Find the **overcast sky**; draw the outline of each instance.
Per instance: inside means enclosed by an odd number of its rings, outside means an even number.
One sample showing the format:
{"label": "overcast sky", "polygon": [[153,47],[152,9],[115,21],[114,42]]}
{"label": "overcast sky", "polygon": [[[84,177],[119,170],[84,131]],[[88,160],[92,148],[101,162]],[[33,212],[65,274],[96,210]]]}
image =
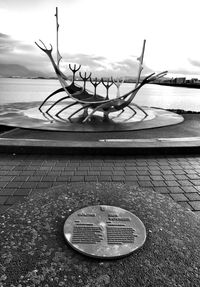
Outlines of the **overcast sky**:
{"label": "overcast sky", "polygon": [[34,42],[41,38],[45,43],[52,43],[55,51],[56,46],[55,12],[56,5],[59,10],[59,40],[60,52],[63,57],[62,66],[66,68],[68,63],[81,63],[84,70],[90,70],[95,74],[114,74],[135,76],[138,65],[137,58],[141,53],[143,39],[147,40],[144,61],[144,74],[153,71],[157,72],[168,70],[170,76],[200,77],[200,1],[196,0],[170,0],[164,1],[156,0],[43,0],[0,0],[0,64],[21,64],[28,68],[43,71],[53,71],[46,55],[35,46]]}

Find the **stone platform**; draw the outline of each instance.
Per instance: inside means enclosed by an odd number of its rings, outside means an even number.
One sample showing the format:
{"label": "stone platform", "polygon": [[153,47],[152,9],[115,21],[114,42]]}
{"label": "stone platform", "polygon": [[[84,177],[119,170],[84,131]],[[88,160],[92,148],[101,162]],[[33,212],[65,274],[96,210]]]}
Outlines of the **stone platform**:
{"label": "stone platform", "polygon": [[[68,109],[66,115],[63,115],[62,120],[55,116],[58,111],[64,107],[62,105],[57,109],[44,114],[39,111],[40,102],[33,102],[29,103],[15,103],[2,105],[0,109],[0,124],[14,127],[46,131],[75,132],[95,133],[100,132],[118,132],[150,129],[173,125],[180,123],[184,120],[182,116],[162,109],[146,107],[142,107],[146,113],[146,118],[144,113],[132,104],[131,106],[132,110],[127,108],[120,115],[120,111],[110,114],[110,119],[105,121],[102,118],[102,113],[95,113],[95,115],[90,122],[82,123],[81,113],[76,117],[72,117],[71,122],[67,120],[68,116],[78,109],[73,107],[72,110]],[[50,106],[45,106],[42,110],[47,111]],[[134,116],[133,109],[136,113]]]}
{"label": "stone platform", "polygon": [[[200,286],[200,223],[197,217],[190,211],[184,210],[172,200],[148,190],[143,192],[138,188],[127,184],[115,183],[72,183],[63,186],[59,186],[42,192],[37,192],[25,202],[14,206],[0,217],[1,236],[0,247],[0,286],[7,287],[22,286],[64,286],[99,287],[108,286],[112,287],[127,286],[152,286],[156,287],[165,286]],[[75,211],[85,206],[103,204],[121,207],[133,213],[143,221],[147,232],[147,239],[144,245],[140,249],[128,256],[117,260],[97,260],[85,256],[72,249],[64,240],[63,227],[66,218]]]}
{"label": "stone platform", "polygon": [[48,153],[53,154],[76,153],[93,153],[98,154],[109,153],[140,153],[144,154],[161,153],[195,153],[199,151],[200,143],[200,116],[197,114],[183,114],[184,121],[173,125],[137,130],[112,131],[96,132],[57,131],[55,130],[39,130],[27,128],[16,128],[11,130],[0,135],[0,152],[27,153]]}

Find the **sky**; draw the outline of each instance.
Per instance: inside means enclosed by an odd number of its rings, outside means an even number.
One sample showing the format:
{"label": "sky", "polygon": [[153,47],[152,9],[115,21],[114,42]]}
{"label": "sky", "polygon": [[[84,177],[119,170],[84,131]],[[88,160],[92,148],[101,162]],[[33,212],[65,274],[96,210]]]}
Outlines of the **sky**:
{"label": "sky", "polygon": [[200,78],[200,19],[199,15],[200,5],[200,0],[170,0],[164,1],[156,0],[32,0],[0,0],[0,64],[20,64],[30,69],[52,74],[54,73],[48,58],[34,43],[40,39],[47,45],[52,44],[54,48],[52,55],[56,56],[56,22],[55,11],[58,6],[59,22],[59,50],[63,58],[61,62],[62,70],[69,74],[68,64],[82,64],[82,71],[91,71],[94,76],[104,75],[109,76],[136,76],[139,64],[136,58],[140,56],[144,39],[146,39],[146,47],[144,57],[144,65],[143,74],[167,70],[170,77],[183,76],[187,78]]}

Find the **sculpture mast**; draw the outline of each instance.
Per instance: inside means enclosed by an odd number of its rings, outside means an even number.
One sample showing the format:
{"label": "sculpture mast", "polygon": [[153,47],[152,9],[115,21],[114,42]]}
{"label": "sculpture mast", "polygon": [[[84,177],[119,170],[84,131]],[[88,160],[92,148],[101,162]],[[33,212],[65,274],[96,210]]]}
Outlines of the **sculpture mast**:
{"label": "sculpture mast", "polygon": [[56,39],[57,53],[57,66],[59,66],[59,63],[62,58],[59,51],[58,35],[59,28],[58,17],[58,7],[56,7],[56,15],[55,13],[56,21]]}
{"label": "sculpture mast", "polygon": [[136,59],[140,62],[139,63],[138,75],[136,83],[135,88],[138,86],[140,79],[141,73],[143,69],[143,61],[145,48],[146,40],[143,41],[143,46],[141,56],[138,58]]}

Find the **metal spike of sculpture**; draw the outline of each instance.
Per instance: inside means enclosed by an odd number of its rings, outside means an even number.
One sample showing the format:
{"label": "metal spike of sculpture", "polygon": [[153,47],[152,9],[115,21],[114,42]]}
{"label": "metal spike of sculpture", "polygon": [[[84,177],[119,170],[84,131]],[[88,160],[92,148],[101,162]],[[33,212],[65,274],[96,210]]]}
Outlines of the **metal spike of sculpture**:
{"label": "metal spike of sculpture", "polygon": [[111,77],[111,81],[110,83],[108,78],[106,83],[102,77],[101,81],[104,86],[106,89],[106,98],[104,99],[108,100],[109,98],[109,90],[110,88],[113,84],[113,80]]}
{"label": "metal spike of sculpture", "polygon": [[[167,71],[158,74],[152,73],[140,82],[140,78],[143,67],[143,62],[145,46],[146,41],[144,39],[144,42],[141,56],[137,59],[139,62],[138,78],[135,87],[125,94],[121,95],[119,90],[122,83],[119,79],[115,80],[111,78],[111,84],[108,79],[106,84],[103,79],[100,81],[91,79],[91,73],[88,74],[79,72],[80,77],[83,81],[83,87],[79,86],[75,81],[75,73],[81,69],[81,64],[77,67],[74,65],[73,69],[70,63],[69,68],[72,72],[72,81],[61,71],[59,65],[62,58],[59,51],[58,42],[58,32],[59,28],[58,19],[58,8],[56,8],[56,22],[57,44],[57,62],[56,64],[52,55],[53,48],[51,44],[49,50],[41,40],[40,41],[43,47],[36,42],[36,45],[49,57],[62,88],[55,91],[46,98],[39,107],[40,112],[48,119],[51,121],[57,120],[66,121],[70,121],[73,116],[82,112],[82,117],[80,117],[80,122],[84,123],[90,120],[96,112],[102,112],[104,121],[109,119],[109,114],[115,112],[119,111],[118,117],[123,113],[126,108],[130,109],[133,112],[132,117],[137,113],[134,107],[141,111],[144,115],[144,119],[148,116],[144,109],[135,103],[133,101],[137,93],[144,85],[162,77],[166,75]],[[114,82],[117,88],[117,97],[113,99],[109,99],[108,90]],[[64,91],[67,94],[52,102],[45,111],[45,105],[51,98],[51,103],[54,95]],[[106,95],[104,96],[97,94],[97,87],[101,82],[106,89]],[[61,113],[73,106],[78,108],[72,113],[66,117],[62,117]],[[65,103],[66,98],[72,100],[63,106],[54,114],[52,113],[53,107],[58,106],[59,103]],[[89,79],[94,87],[94,93],[86,89],[86,84]]]}

